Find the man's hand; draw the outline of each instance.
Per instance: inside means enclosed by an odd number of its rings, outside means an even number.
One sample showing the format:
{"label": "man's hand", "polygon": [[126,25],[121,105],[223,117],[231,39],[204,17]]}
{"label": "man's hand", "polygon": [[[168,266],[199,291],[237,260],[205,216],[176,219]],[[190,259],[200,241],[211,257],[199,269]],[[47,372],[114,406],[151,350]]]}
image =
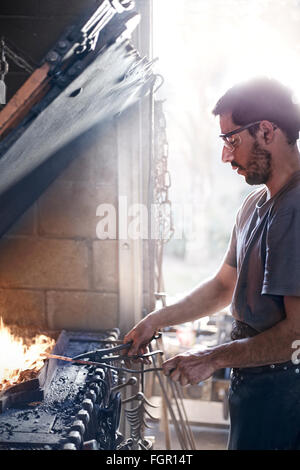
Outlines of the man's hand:
{"label": "man's hand", "polygon": [[153,324],[151,315],[150,314],[139,322],[133,329],[128,332],[124,338],[124,343],[133,342],[130,348],[126,354],[131,355],[145,354],[147,351],[147,347],[154,335],[156,330]]}
{"label": "man's hand", "polygon": [[174,381],[178,381],[183,386],[190,384],[193,385],[198,383],[210,377],[217,369],[212,357],[211,351],[204,351],[196,352],[192,350],[179,354],[163,363],[163,370],[164,374],[170,377]]}

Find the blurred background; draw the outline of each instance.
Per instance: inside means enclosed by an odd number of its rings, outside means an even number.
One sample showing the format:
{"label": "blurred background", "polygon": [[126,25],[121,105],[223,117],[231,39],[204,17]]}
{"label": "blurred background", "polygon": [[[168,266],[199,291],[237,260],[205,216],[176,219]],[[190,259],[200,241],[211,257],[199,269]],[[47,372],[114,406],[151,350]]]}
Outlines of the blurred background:
{"label": "blurred background", "polygon": [[237,82],[258,75],[267,75],[278,79],[294,91],[296,101],[300,101],[300,44],[299,37],[300,15],[300,0],[295,0],[162,0],[154,0],[154,57],[158,57],[157,70],[164,78],[164,83],[156,95],[163,101],[166,115],[169,150],[168,164],[171,176],[170,198],[172,202],[175,234],[165,247],[163,269],[168,304],[181,297],[198,283],[212,275],[222,261],[230,236],[236,213],[244,198],[254,188],[247,185],[242,177],[221,161],[222,143],[218,136],[220,132],[218,119],[210,113],[215,104],[225,91]]}

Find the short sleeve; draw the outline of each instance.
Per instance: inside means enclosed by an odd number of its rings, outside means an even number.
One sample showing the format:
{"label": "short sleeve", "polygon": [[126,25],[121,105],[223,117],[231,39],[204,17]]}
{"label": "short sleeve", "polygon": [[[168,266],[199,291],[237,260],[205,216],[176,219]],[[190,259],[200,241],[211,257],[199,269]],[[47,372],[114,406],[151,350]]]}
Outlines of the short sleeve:
{"label": "short sleeve", "polygon": [[225,263],[231,266],[236,268],[237,266],[237,256],[236,241],[237,243],[236,234],[236,225],[235,225],[232,231],[230,240],[227,251],[225,257]]}
{"label": "short sleeve", "polygon": [[266,242],[266,258],[262,294],[289,296],[300,296],[300,210],[294,208],[275,217],[270,223],[268,230]]}

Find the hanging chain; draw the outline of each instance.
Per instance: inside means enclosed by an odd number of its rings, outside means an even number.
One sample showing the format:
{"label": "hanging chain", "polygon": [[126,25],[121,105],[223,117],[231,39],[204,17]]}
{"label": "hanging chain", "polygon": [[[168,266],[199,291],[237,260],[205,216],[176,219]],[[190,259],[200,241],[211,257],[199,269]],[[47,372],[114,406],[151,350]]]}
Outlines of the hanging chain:
{"label": "hanging chain", "polygon": [[0,43],[0,110],[6,103],[6,90],[5,77],[9,70],[9,65],[6,59],[6,56],[14,62],[18,66],[24,69],[31,74],[34,69],[28,64],[26,60],[13,51],[5,42],[2,36]]}
{"label": "hanging chain", "polygon": [[154,179],[154,199],[155,213],[156,245],[156,264],[155,262],[156,288],[159,296],[164,291],[164,287],[162,271],[163,253],[164,245],[172,238],[174,231],[171,202],[169,198],[169,190],[171,186],[171,178],[168,169],[168,145],[166,131],[166,121],[163,109],[163,101],[155,101],[155,156]]}
{"label": "hanging chain", "polygon": [[0,79],[4,81],[5,76],[8,72],[9,68],[9,65],[6,59],[5,54],[5,47],[4,38],[1,38],[0,47],[1,54],[0,61]]}
{"label": "hanging chain", "polygon": [[9,68],[8,62],[6,61],[5,52],[5,47],[4,40],[5,39],[1,38],[0,47],[0,110],[6,103],[6,90],[5,77],[8,72]]}
{"label": "hanging chain", "polygon": [[155,132],[156,138],[155,147],[155,152],[156,156],[155,160],[154,177],[154,202],[156,206],[156,219],[157,223],[156,227],[158,232],[156,238],[165,244],[172,238],[174,232],[171,202],[169,198],[169,190],[171,186],[171,178],[170,173],[168,170],[168,145],[166,133],[166,121],[162,106],[163,102],[161,101],[155,101]]}

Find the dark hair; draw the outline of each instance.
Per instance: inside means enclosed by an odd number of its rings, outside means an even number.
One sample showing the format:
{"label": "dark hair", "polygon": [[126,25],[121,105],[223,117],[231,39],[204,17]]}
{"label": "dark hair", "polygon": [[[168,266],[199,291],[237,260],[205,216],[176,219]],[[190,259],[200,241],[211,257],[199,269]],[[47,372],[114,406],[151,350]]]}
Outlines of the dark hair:
{"label": "dark hair", "polygon": [[[219,99],[212,112],[215,116],[232,113],[232,119],[234,123],[241,126],[253,122],[261,120],[267,120],[274,123],[286,134],[289,144],[294,145],[299,137],[300,123],[300,110],[298,105],[293,102],[291,90],[286,87],[274,79],[264,78],[258,78],[236,85],[231,88]],[[249,131],[254,136],[259,126],[255,128],[250,128]]]}

